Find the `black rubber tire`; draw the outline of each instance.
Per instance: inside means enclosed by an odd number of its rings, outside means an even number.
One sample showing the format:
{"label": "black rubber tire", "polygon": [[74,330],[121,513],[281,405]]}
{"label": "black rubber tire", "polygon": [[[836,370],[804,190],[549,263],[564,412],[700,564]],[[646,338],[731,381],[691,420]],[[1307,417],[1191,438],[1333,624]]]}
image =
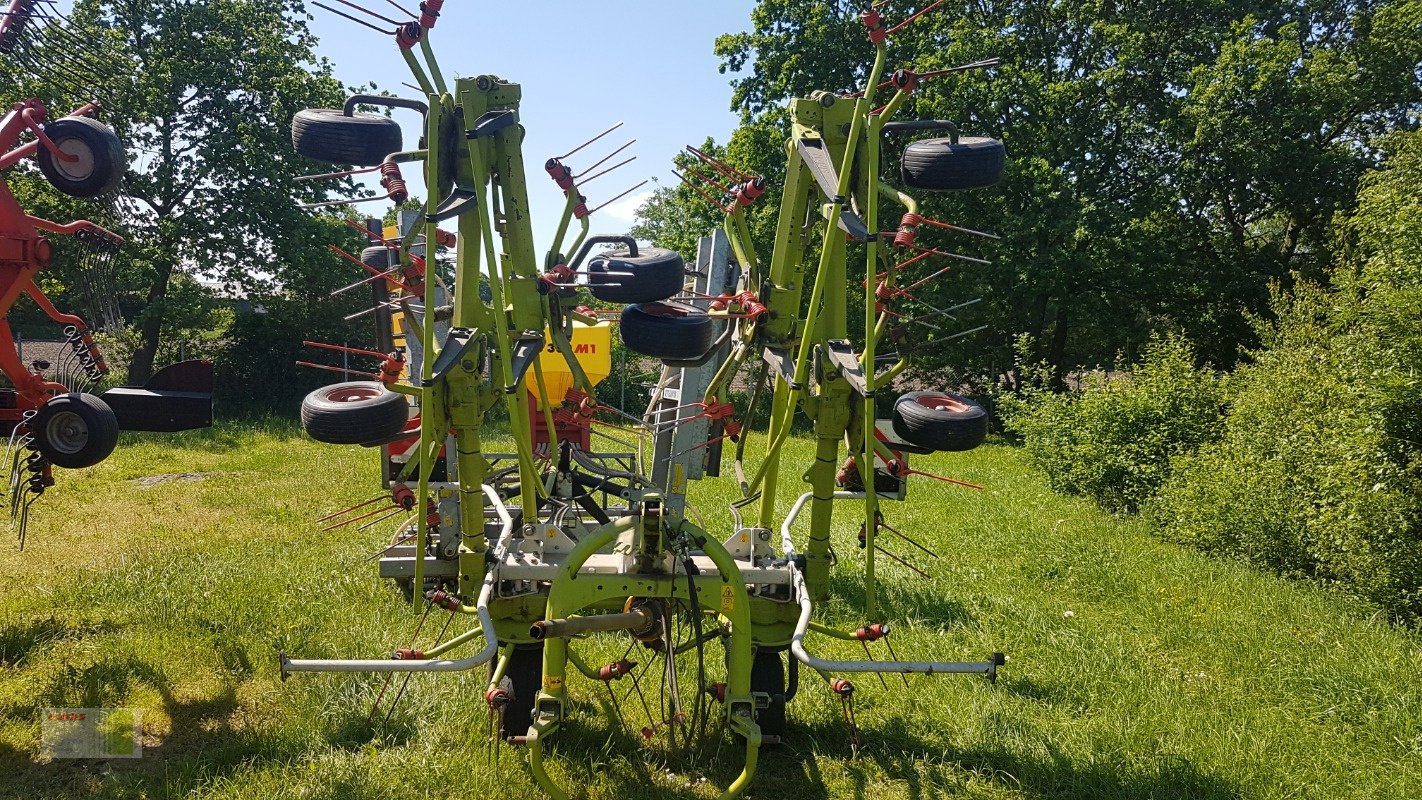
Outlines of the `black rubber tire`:
{"label": "black rubber tire", "polygon": [[[588,263],[588,280],[591,292],[599,300],[612,303],[648,303],[668,299],[682,292],[685,284],[685,262],[677,252],[661,248],[644,247],[638,249],[638,256],[632,257],[624,250],[597,256]],[[609,273],[632,273],[628,277]]]}
{"label": "black rubber tire", "polygon": [[676,306],[662,303],[631,304],[622,311],[619,329],[624,346],[635,353],[661,359],[679,361],[695,361],[707,353],[713,345],[716,333],[713,319],[697,310],[684,311]]}
{"label": "black rubber tire", "polygon": [[387,262],[387,253],[394,253],[394,258],[390,260],[395,266],[399,265],[398,252],[390,249],[383,245],[379,245],[364,248],[360,256],[361,262],[382,271],[390,268],[390,263]]}
{"label": "black rubber tire", "polygon": [[901,181],[906,188],[937,191],[977,189],[996,185],[1002,179],[1006,157],[1002,141],[981,137],[960,137],[955,145],[950,138],[925,139],[909,143],[904,151],[901,166]]}
{"label": "black rubber tire", "polygon": [[122,143],[110,127],[90,117],[61,117],[44,126],[45,134],[66,154],[79,156],[79,162],[71,163],[56,159],[48,149],[42,145],[38,148],[37,159],[41,172],[55,188],[68,195],[78,198],[90,198],[107,194],[116,188],[126,171],[127,163]]}
{"label": "black rubber tire", "polygon": [[988,416],[983,407],[970,399],[939,391],[919,391],[905,394],[896,401],[892,417],[893,428],[896,434],[908,443],[931,450],[956,452],[971,450],[983,442],[988,431]]}
{"label": "black rubber tire", "polygon": [[118,441],[119,424],[116,416],[108,404],[94,395],[75,392],[53,397],[39,408],[28,424],[38,449],[55,466],[71,469],[85,468],[100,463],[112,453]]}
{"label": "black rubber tire", "polygon": [[752,694],[762,692],[770,695],[771,700],[768,706],[757,711],[757,721],[762,735],[783,737],[786,729],[786,707],[787,699],[785,683],[785,671],[782,654],[778,652],[760,650],[755,653],[752,664],[750,685]]}
{"label": "black rubber tire", "polygon": [[[541,687],[543,662],[543,642],[535,645],[515,645],[511,651],[510,662],[505,674],[510,683],[512,698],[504,710],[500,735],[506,740],[511,736],[522,736],[527,735],[531,722],[537,694]],[[494,661],[490,663],[490,676],[496,666]]]}
{"label": "black rubber tire", "polygon": [[403,150],[403,140],[400,126],[393,119],[380,115],[357,113],[347,117],[339,109],[307,109],[297,113],[292,120],[292,141],[294,149],[301,155],[317,160],[341,165],[368,166],[379,165],[387,155]]}
{"label": "black rubber tire", "polygon": [[370,381],[358,381],[334,384],[315,390],[306,396],[301,406],[301,420],[306,433],[314,440],[330,444],[362,444],[387,440],[401,432],[409,419],[409,405],[404,395],[392,392],[379,383]]}

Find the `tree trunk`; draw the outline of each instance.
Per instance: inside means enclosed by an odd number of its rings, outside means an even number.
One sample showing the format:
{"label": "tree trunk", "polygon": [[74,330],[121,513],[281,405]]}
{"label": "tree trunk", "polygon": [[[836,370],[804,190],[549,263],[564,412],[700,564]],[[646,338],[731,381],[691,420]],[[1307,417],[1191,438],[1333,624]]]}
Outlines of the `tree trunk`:
{"label": "tree trunk", "polygon": [[139,326],[140,342],[133,352],[128,371],[128,384],[140,385],[146,382],[152,375],[157,350],[160,343],[160,336],[165,314],[165,300],[175,263],[167,257],[155,263],[156,272],[148,294],[146,308]]}
{"label": "tree trunk", "polygon": [[1059,391],[1066,389],[1064,378],[1066,371],[1066,367],[1063,362],[1068,328],[1068,310],[1065,298],[1058,302],[1053,334],[1048,360],[1051,365],[1053,389]]}

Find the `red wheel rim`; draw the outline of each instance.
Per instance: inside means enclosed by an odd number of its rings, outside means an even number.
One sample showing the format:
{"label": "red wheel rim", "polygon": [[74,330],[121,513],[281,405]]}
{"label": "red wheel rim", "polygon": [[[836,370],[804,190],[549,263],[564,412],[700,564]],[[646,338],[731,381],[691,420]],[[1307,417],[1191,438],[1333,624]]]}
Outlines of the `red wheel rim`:
{"label": "red wheel rim", "polygon": [[639,306],[642,312],[652,316],[668,318],[677,318],[687,316],[687,312],[681,309],[660,303],[649,303]]}
{"label": "red wheel rim", "polygon": [[328,392],[327,399],[332,402],[341,403],[346,403],[372,399],[379,396],[382,391],[373,387],[357,386],[355,387],[338,387]]}
{"label": "red wheel rim", "polygon": [[914,403],[927,408],[952,412],[963,412],[969,410],[970,406],[950,395],[944,394],[925,394],[914,398]]}

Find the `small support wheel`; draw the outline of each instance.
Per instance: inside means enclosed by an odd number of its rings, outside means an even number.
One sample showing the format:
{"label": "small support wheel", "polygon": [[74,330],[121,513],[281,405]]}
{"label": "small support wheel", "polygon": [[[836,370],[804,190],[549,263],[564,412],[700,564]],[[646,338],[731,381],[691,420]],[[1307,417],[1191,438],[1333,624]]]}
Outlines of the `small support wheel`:
{"label": "small support wheel", "polygon": [[40,452],[54,465],[70,469],[84,468],[100,463],[112,453],[118,441],[119,427],[116,415],[104,401],[93,395],[76,392],[55,396],[38,409],[29,426]]}
{"label": "small support wheel", "polygon": [[971,450],[983,442],[988,430],[988,418],[985,410],[972,400],[945,392],[919,391],[903,395],[895,403],[892,419],[894,432],[907,443],[932,450],[956,452]]}
{"label": "small support wheel", "polygon": [[307,109],[297,113],[292,120],[292,144],[297,153],[312,159],[330,163],[365,167],[380,165],[386,156],[403,150],[403,139],[400,126],[394,120],[381,115],[356,113],[347,117],[341,109]]}
{"label": "small support wheel", "polygon": [[646,303],[627,306],[622,312],[619,329],[623,342],[629,350],[644,355],[666,360],[681,361],[695,361],[708,353],[714,343],[716,334],[713,319],[698,309],[680,304],[662,303]]}
{"label": "small support wheel", "polygon": [[302,427],[312,439],[329,444],[362,444],[385,441],[401,433],[409,419],[409,405],[403,394],[390,391],[382,384],[370,380],[335,384],[312,391],[302,402],[301,413]]}
{"label": "small support wheel", "polygon": [[[503,711],[500,735],[505,741],[514,736],[522,737],[527,735],[531,725],[535,701],[542,682],[543,658],[543,642],[532,645],[509,645],[509,664],[505,672],[504,687],[511,692],[510,701]],[[496,665],[491,661],[489,670],[491,678]]]}
{"label": "small support wheel", "polygon": [[76,116],[57,119],[44,127],[45,135],[53,141],[63,157],[58,157],[41,144],[37,153],[37,159],[41,172],[54,187],[67,195],[78,198],[91,198],[107,194],[117,187],[127,168],[127,164],[122,143],[110,127],[90,117]]}
{"label": "small support wheel", "polygon": [[999,182],[1003,176],[1005,164],[1005,149],[1001,141],[982,137],[959,137],[956,142],[949,138],[924,139],[906,145],[901,165],[901,180],[907,188],[935,191],[963,190],[989,187]]}
{"label": "small support wheel", "polygon": [[665,300],[681,293],[685,284],[685,262],[676,251],[659,248],[639,248],[638,255],[632,256],[625,250],[598,256],[588,263],[588,280],[592,294],[601,301],[615,303],[647,303]]}
{"label": "small support wheel", "polygon": [[788,697],[785,684],[785,671],[782,653],[758,649],[753,657],[750,686],[752,694],[764,693],[770,696],[770,703],[765,707],[757,710],[757,722],[763,735],[777,737],[783,739],[786,727],[786,708]]}

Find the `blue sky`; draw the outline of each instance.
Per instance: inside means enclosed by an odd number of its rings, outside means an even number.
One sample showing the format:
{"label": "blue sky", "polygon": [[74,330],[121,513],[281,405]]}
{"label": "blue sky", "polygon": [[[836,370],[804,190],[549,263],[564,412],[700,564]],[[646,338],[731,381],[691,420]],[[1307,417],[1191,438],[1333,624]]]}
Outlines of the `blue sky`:
{"label": "blue sky", "polygon": [[[591,183],[584,191],[591,209],[645,178],[657,180],[591,217],[593,233],[626,233],[635,209],[655,186],[675,183],[670,158],[685,144],[699,144],[707,134],[724,142],[738,121],[730,109],[730,76],[721,74],[712,48],[717,35],[749,29],[754,0],[703,2],[636,0],[541,0],[515,5],[449,0],[431,39],[446,79],[491,73],[523,85],[522,121],[527,130],[524,148],[539,253],[547,247],[563,204],[562,195],[540,166],[550,156],[560,155],[620,120],[625,126],[567,161],[576,173],[631,138],[638,142],[608,164],[632,153],[639,159]],[[337,77],[352,86],[374,81],[381,88],[407,97],[417,94],[401,83],[412,79],[393,39],[309,5],[320,42],[319,53],[331,60]],[[406,145],[413,147],[419,136],[419,119],[413,112],[397,111],[394,117],[404,125]],[[396,19],[400,15],[384,0],[358,0],[368,8]],[[423,196],[416,169],[407,167],[405,176],[415,194]],[[371,213],[383,212],[387,205],[375,201],[358,207]],[[404,7],[413,9],[416,0],[394,0]],[[340,3],[325,0],[326,4],[346,10]]]}

